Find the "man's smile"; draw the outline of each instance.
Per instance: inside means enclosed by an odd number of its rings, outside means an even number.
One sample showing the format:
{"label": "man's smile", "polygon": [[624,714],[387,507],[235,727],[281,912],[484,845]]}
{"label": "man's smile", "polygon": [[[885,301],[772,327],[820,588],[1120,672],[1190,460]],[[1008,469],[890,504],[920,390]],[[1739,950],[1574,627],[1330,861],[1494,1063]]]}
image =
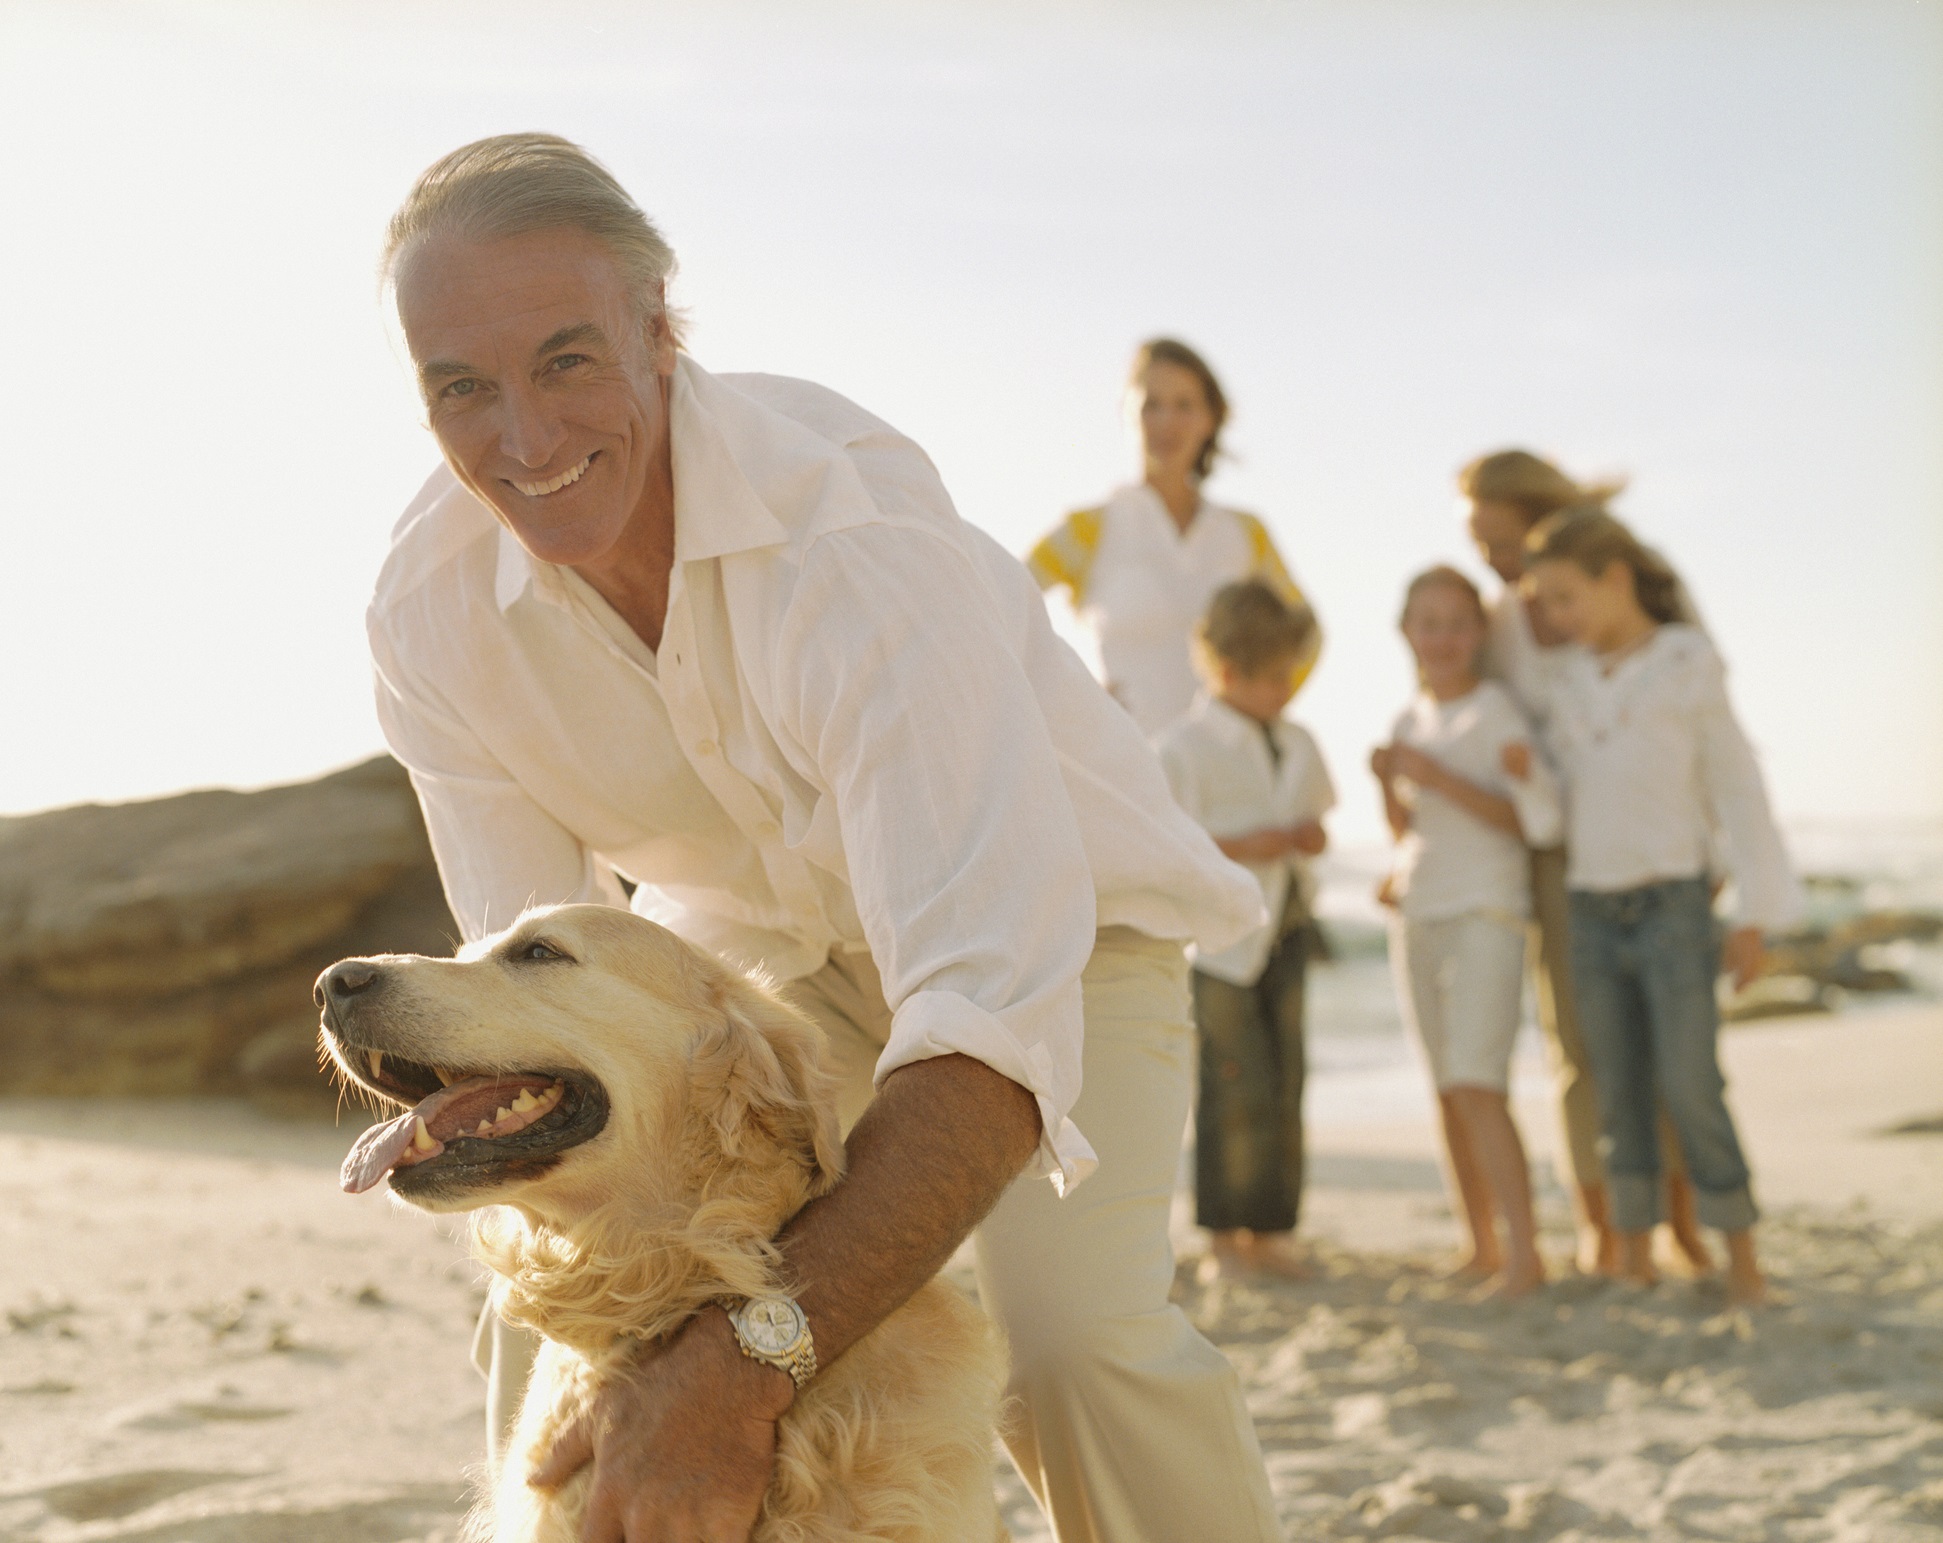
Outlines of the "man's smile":
{"label": "man's smile", "polygon": [[508,484],[527,497],[541,497],[549,495],[577,482],[590,466],[598,452],[594,452],[581,459],[578,463],[551,479],[537,482],[525,482],[510,478],[505,479]]}

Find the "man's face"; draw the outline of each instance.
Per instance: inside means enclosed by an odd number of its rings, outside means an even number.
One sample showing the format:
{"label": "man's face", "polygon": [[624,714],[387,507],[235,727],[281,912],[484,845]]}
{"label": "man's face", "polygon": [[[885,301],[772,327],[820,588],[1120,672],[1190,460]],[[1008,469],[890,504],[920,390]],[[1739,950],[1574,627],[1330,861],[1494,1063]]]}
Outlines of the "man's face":
{"label": "man's face", "polygon": [[598,562],[614,549],[664,459],[668,422],[665,387],[676,357],[663,317],[642,320],[615,260],[597,239],[577,229],[555,229],[484,241],[449,235],[433,236],[412,253],[398,275],[398,309],[433,431],[454,474],[490,507],[535,558],[567,567]]}

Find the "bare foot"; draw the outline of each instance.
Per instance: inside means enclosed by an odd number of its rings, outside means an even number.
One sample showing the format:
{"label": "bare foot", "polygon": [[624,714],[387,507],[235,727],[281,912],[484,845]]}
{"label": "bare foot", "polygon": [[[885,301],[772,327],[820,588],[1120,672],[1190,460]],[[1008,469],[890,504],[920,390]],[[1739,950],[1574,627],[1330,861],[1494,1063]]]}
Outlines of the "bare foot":
{"label": "bare foot", "polygon": [[1257,1273],[1289,1280],[1307,1279],[1311,1273],[1293,1240],[1286,1235],[1270,1234],[1254,1234],[1245,1255]]}
{"label": "bare foot", "polygon": [[1209,1251],[1197,1268],[1196,1277],[1199,1284],[1208,1285],[1219,1279],[1243,1278],[1251,1272],[1248,1235],[1238,1230],[1220,1230],[1209,1232]]}
{"label": "bare foot", "polygon": [[1487,1254],[1480,1251],[1475,1251],[1443,1271],[1443,1278],[1455,1281],[1487,1281],[1497,1276],[1503,1267],[1501,1258],[1494,1253]]}
{"label": "bare foot", "polygon": [[1531,1295],[1545,1284],[1546,1274],[1542,1260],[1534,1253],[1529,1258],[1511,1263],[1493,1277],[1479,1293],[1476,1300],[1517,1300]]}
{"label": "bare foot", "polygon": [[1726,1234],[1729,1258],[1726,1279],[1727,1297],[1730,1305],[1752,1308],[1764,1306],[1768,1299],[1766,1282],[1757,1262],[1751,1229]]}
{"label": "bare foot", "polygon": [[1653,1261],[1650,1232],[1620,1234],[1617,1276],[1623,1282],[1642,1289],[1650,1288],[1658,1284],[1659,1276]]}
{"label": "bare foot", "polygon": [[1619,1244],[1617,1234],[1609,1227],[1582,1226],[1579,1230],[1574,1265],[1579,1273],[1590,1276],[1610,1277],[1619,1273]]}

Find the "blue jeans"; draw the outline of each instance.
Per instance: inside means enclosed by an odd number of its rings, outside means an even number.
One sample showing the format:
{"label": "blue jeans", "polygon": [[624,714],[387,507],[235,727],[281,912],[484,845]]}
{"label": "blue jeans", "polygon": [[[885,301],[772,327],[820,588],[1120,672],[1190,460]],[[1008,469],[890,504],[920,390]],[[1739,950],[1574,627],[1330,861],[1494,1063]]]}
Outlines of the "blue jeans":
{"label": "blue jeans", "polygon": [[1724,1097],[1725,1083],[1717,1057],[1718,1015],[1715,993],[1718,960],[1709,889],[1703,878],[1653,883],[1617,893],[1574,890],[1570,895],[1571,966],[1578,1012],[1595,1079],[1615,1226],[1622,1232],[1644,1232],[1662,1220],[1662,1181],[1654,1095],[1669,1115],[1696,1192],[1696,1210],[1701,1223],[1726,1231],[1743,1231],[1757,1220],[1747,1165]]}

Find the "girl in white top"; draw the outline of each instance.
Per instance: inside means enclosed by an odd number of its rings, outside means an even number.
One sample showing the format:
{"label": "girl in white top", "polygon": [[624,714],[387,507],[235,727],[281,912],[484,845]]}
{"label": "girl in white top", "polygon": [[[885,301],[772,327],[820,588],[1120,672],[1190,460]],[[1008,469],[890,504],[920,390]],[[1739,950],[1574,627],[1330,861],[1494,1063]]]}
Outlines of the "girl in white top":
{"label": "girl in white top", "polygon": [[1451,1180],[1471,1234],[1471,1251],[1459,1272],[1493,1278],[1494,1293],[1526,1295],[1542,1282],[1525,1149],[1508,1110],[1509,1063],[1521,1013],[1526,923],[1530,909],[1527,844],[1556,842],[1562,818],[1556,781],[1531,745],[1529,726],[1505,687],[1479,679],[1476,659],[1485,636],[1485,613],[1476,587],[1456,569],[1439,566],[1417,576],[1409,585],[1400,625],[1414,655],[1421,689],[1395,725],[1392,742],[1371,756],[1399,851],[1381,897],[1397,908],[1391,949],[1403,1011],[1420,1037],[1437,1088]]}
{"label": "girl in white top", "polygon": [[1799,915],[1799,894],[1768,804],[1758,765],[1729,705],[1720,658],[1703,632],[1680,621],[1672,571],[1612,516],[1595,507],[1555,514],[1532,531],[1527,550],[1535,589],[1549,623],[1586,648],[1569,658],[1551,702],[1548,736],[1569,788],[1568,882],[1571,904],[1572,964],[1583,1028],[1594,1060],[1623,1274],[1643,1284],[1654,1279],[1648,1236],[1659,1215],[1659,1166],[1653,1107],[1656,1094],[1673,1121],[1694,1184],[1700,1220],[1727,1234],[1730,1298],[1752,1305],[1765,1297],[1752,1233],[1756,1214],[1745,1160],[1726,1104],[1715,1044],[1719,1024],[1713,986],[1721,954],[1715,942],[1710,875],[1713,857],[1723,855],[1739,894],[1740,915],[1725,937],[1725,964],[1739,986],[1761,972],[1764,931],[1790,926]]}
{"label": "girl in white top", "polygon": [[[1219,438],[1229,407],[1213,372],[1194,350],[1170,338],[1144,343],[1134,361],[1128,391],[1138,419],[1143,459],[1142,481],[1116,490],[1103,505],[1074,512],[1029,551],[1025,561],[1043,590],[1064,588],[1077,618],[1089,634],[1101,679],[1147,735],[1157,734],[1188,710],[1199,688],[1189,641],[1216,590],[1233,581],[1260,577],[1291,605],[1306,604],[1261,520],[1251,514],[1209,503],[1200,490],[1219,453]],[[1318,629],[1295,662],[1291,687],[1297,690],[1313,668],[1321,643]]]}
{"label": "girl in white top", "polygon": [[[1623,478],[1582,484],[1542,457],[1515,447],[1480,456],[1463,467],[1457,478],[1472,543],[1504,586],[1487,605],[1488,634],[1480,660],[1483,675],[1507,685],[1544,743],[1545,718],[1559,675],[1576,648],[1548,624],[1525,582],[1525,541],[1538,521],[1569,507],[1603,503],[1624,488]],[[1619,1240],[1612,1227],[1595,1084],[1577,1013],[1570,972],[1564,847],[1534,844],[1529,856],[1536,937],[1532,960],[1539,1019],[1550,1048],[1565,1138],[1564,1152],[1578,1216],[1577,1266],[1586,1273],[1616,1273]],[[1667,1219],[1677,1248],[1695,1272],[1708,1273],[1714,1266],[1696,1219],[1693,1193],[1670,1123],[1662,1121],[1662,1155],[1667,1187]],[[1678,599],[1684,621],[1698,621],[1683,587]]]}

